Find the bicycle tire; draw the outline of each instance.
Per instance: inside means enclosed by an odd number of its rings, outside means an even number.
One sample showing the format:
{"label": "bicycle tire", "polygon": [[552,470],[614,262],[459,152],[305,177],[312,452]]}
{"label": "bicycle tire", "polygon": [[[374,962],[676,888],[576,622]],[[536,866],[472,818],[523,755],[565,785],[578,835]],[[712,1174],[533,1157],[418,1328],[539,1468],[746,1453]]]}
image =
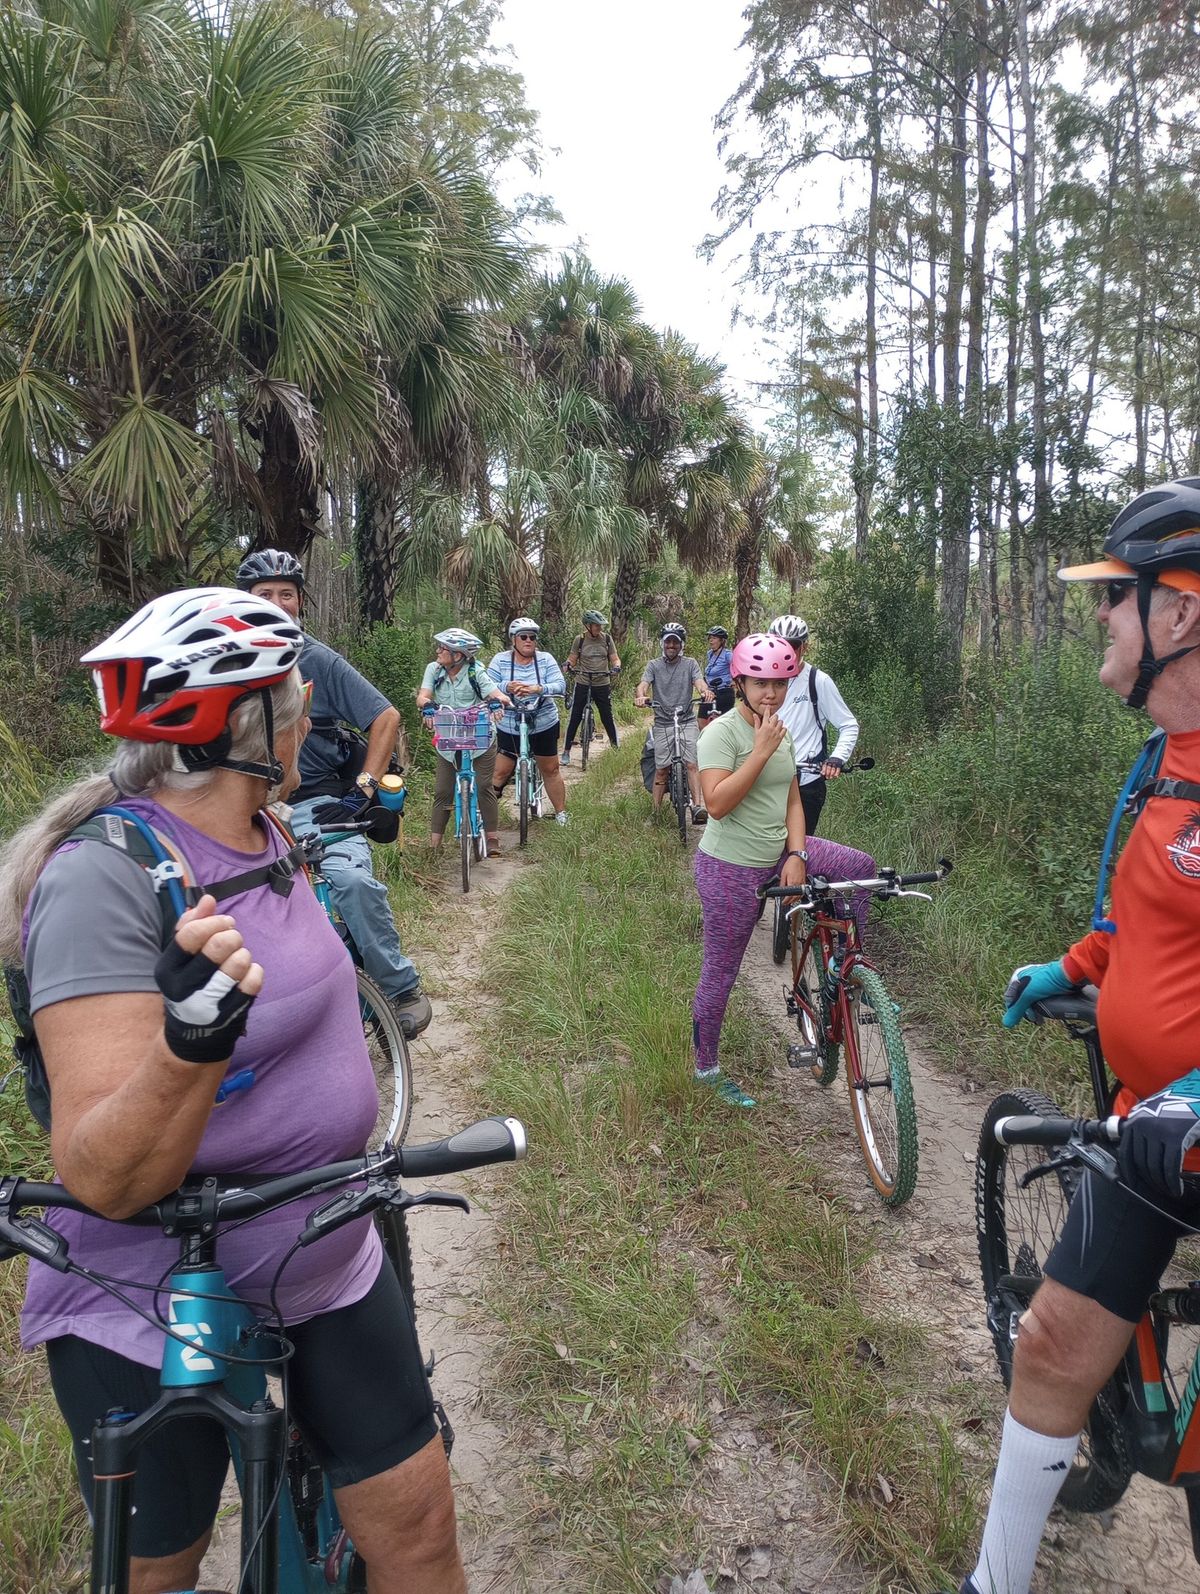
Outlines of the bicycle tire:
{"label": "bicycle tire", "polygon": [[791,941],[791,921],[786,916],[787,900],[782,898],[777,898],[773,900],[772,947],[772,960],[776,966],[783,966],[787,958]]}
{"label": "bicycle tire", "polygon": [[687,846],[687,805],[688,789],[683,764],[677,760],[671,765],[670,784],[671,801],[677,818],[681,844]]}
{"label": "bicycle tire", "polygon": [[[1037,1091],[1015,1088],[994,1099],[985,1117],[976,1158],[976,1223],[987,1325],[1005,1388],[1011,1384],[1017,1322],[1043,1277],[1042,1266],[1058,1234],[1080,1179],[1075,1169],[1059,1168],[1021,1188],[1023,1175],[1048,1160],[1048,1148],[998,1144],[993,1131],[998,1118],[1017,1115],[1062,1116],[1058,1105]],[[1071,1511],[1093,1513],[1109,1509],[1122,1498],[1133,1472],[1121,1423],[1123,1369],[1119,1369],[1094,1402],[1074,1460],[1058,1496],[1058,1503]]]}
{"label": "bicycle tire", "polygon": [[588,765],[590,750],[590,743],[594,733],[594,719],[590,692],[582,721],[580,746],[581,756],[581,770],[586,772]]}
{"label": "bicycle tire", "polygon": [[519,844],[522,848],[526,846],[528,838],[531,798],[528,769],[523,759],[517,770],[517,802],[519,826]]}
{"label": "bicycle tire", "polygon": [[416,1318],[415,1281],[412,1251],[406,1218],[404,1212],[386,1211],[377,1214],[377,1222],[384,1250],[396,1273],[415,1326]]}
{"label": "bicycle tire", "polygon": [[[915,1105],[906,1050],[894,1008],[879,973],[866,965],[857,965],[845,976],[846,1030],[843,1043],[846,1051],[845,1070],[856,1128],[870,1180],[886,1206],[897,1207],[909,1199],[915,1186],[918,1167],[918,1145]],[[874,1018],[865,1025],[858,1016],[865,1002]]]}
{"label": "bicycle tire", "polygon": [[470,798],[470,780],[460,778],[459,785],[460,809],[460,827],[459,831],[462,889],[464,894],[469,893],[472,856],[472,845],[473,839],[471,827]]}
{"label": "bicycle tire", "polygon": [[[839,1047],[827,1038],[828,1022],[821,995],[824,972],[820,943],[816,936],[804,946],[807,934],[801,914],[789,921],[791,929],[791,961],[796,1017],[803,1045],[814,1052],[814,1059],[810,1066],[811,1077],[823,1087],[832,1084],[837,1074]],[[802,965],[799,957],[803,949],[804,956]]]}
{"label": "bicycle tire", "polygon": [[375,1127],[369,1141],[369,1149],[376,1151],[387,1139],[398,1145],[403,1142],[410,1123],[413,1098],[412,1067],[407,1041],[395,1012],[382,991],[362,969],[356,969],[359,1006],[367,1047],[376,1081],[380,1104]]}

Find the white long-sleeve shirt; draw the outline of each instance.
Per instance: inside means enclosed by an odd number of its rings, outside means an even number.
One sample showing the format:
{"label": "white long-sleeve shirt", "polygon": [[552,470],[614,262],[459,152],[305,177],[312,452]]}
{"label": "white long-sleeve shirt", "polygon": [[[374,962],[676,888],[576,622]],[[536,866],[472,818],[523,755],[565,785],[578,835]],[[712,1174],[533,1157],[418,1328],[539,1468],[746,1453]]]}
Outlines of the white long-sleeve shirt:
{"label": "white long-sleeve shirt", "polygon": [[[821,724],[814,713],[809,679],[814,666],[803,664],[799,675],[789,682],[787,693],[779,714],[792,737],[798,764],[833,758],[848,762],[853,753],[859,734],[859,725],[829,675],[816,670],[816,694]],[[831,724],[837,731],[837,743],[828,754],[824,753],[822,723]],[[807,784],[819,778],[819,771],[799,771],[799,784]]]}

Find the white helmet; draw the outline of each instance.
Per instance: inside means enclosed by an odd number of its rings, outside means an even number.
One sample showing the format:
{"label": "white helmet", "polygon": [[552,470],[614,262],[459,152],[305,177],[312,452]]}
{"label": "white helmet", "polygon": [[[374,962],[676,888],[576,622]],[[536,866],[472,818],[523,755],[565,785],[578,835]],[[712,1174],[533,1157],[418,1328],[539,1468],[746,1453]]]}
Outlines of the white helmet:
{"label": "white helmet", "polygon": [[452,651],[468,655],[474,655],[482,645],[481,639],[460,627],[451,627],[434,634],[434,642]]}
{"label": "white helmet", "polygon": [[285,679],[299,658],[305,637],[297,622],[270,601],[231,588],[209,587],[171,592],[147,604],[107,639],[84,655],[81,662],[92,667],[105,732],[118,737],[145,742],[164,741],[185,746],[203,746],[214,742],[226,729],[234,704],[249,692],[265,689]]}
{"label": "white helmet", "polygon": [[809,630],[807,623],[799,616],[794,614],[785,614],[777,617],[770,622],[767,628],[767,633],[779,637],[795,646],[803,642],[808,638]]}
{"label": "white helmet", "polygon": [[527,632],[533,632],[536,636],[540,631],[540,626],[535,620],[529,617],[518,617],[511,622],[507,632],[511,641],[518,633]]}

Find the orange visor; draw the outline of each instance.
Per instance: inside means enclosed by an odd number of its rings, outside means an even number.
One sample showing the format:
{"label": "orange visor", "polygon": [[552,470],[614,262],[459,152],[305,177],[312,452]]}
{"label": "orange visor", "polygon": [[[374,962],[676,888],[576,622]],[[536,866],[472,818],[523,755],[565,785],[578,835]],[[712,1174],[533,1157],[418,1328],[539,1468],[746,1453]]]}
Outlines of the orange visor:
{"label": "orange visor", "polygon": [[[1138,572],[1126,562],[1111,558],[1087,564],[1063,568],[1058,571],[1058,579],[1067,582],[1104,582],[1123,578],[1136,579]],[[1157,584],[1180,591],[1200,594],[1200,574],[1184,568],[1170,568],[1156,573]]]}

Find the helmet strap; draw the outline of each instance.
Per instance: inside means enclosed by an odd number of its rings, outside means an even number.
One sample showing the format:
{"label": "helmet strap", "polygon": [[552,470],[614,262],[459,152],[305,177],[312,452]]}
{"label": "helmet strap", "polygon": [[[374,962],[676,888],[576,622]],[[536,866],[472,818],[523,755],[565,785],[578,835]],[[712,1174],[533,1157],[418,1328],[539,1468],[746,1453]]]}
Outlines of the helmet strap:
{"label": "helmet strap", "polygon": [[[266,780],[270,788],[281,784],[285,773],[283,766],[274,755],[274,721],[270,687],[262,687],[247,696],[257,695],[261,701],[264,725],[265,745],[268,751],[268,762],[263,763],[229,758],[229,753],[232,743],[232,731],[228,725],[213,742],[197,747],[179,746],[178,751],[181,764],[189,773],[215,768],[225,768],[250,777]],[[232,714],[244,699],[240,699],[233,705]]]}
{"label": "helmet strap", "polygon": [[1136,599],[1143,640],[1143,650],[1139,665],[1139,672],[1132,690],[1125,700],[1126,705],[1134,710],[1144,709],[1151,689],[1155,681],[1170,664],[1195,651],[1200,644],[1191,644],[1159,659],[1155,656],[1149,630],[1149,617],[1153,591],[1156,584],[1155,575],[1151,572],[1139,572]]}

